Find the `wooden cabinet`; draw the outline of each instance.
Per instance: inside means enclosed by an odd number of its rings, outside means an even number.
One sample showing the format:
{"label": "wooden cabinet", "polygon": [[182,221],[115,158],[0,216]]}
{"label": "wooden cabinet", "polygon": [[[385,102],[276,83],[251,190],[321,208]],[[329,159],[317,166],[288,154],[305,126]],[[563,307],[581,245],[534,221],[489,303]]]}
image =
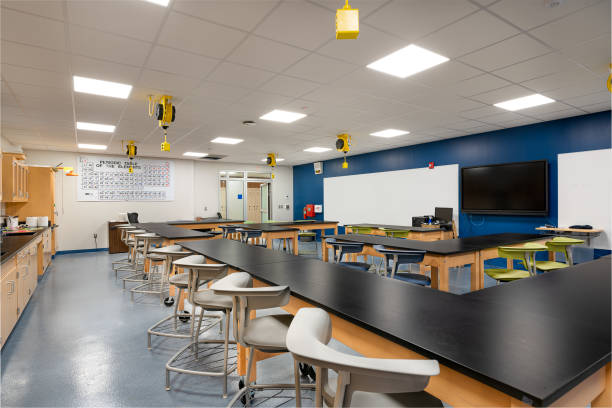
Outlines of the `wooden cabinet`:
{"label": "wooden cabinet", "polygon": [[43,270],[47,268],[51,261],[52,257],[53,248],[52,247],[52,229],[48,229],[42,234],[43,260]]}
{"label": "wooden cabinet", "polygon": [[18,292],[17,269],[15,259],[12,259],[2,264],[1,293],[1,344],[3,346],[16,323],[18,319]]}
{"label": "wooden cabinet", "polygon": [[25,158],[24,154],[2,153],[2,202],[27,202],[29,199],[29,185],[28,177],[29,169],[24,160]]}
{"label": "wooden cabinet", "polygon": [[123,253],[128,252],[128,248],[125,244],[121,239],[121,230],[113,227],[116,225],[125,224],[125,222],[117,221],[108,221],[108,246],[110,254],[119,253]]}

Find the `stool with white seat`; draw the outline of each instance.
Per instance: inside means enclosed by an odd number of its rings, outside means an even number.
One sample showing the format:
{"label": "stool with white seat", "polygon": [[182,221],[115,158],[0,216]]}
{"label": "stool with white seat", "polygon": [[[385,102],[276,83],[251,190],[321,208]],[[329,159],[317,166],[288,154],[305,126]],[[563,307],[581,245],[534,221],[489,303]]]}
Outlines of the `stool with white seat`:
{"label": "stool with white seat", "polygon": [[144,271],[144,263],[139,261],[137,254],[136,247],[137,245],[142,246],[144,242],[139,242],[133,236],[147,232],[143,229],[130,229],[128,228],[125,233],[125,243],[128,247],[128,255],[130,260],[130,264],[120,266],[115,269],[116,279],[118,278],[118,272],[130,272],[134,274],[139,271]]}
{"label": "stool with white seat", "polygon": [[[120,230],[120,239],[123,243],[127,245],[127,231],[131,229],[137,229],[137,227],[130,224],[120,224],[113,227]],[[127,266],[131,265],[130,253],[128,250],[128,256],[125,258],[117,260],[112,262],[112,266],[115,272],[117,278],[117,268],[123,266]]]}
{"label": "stool with white seat", "polygon": [[342,261],[345,254],[358,254],[363,252],[364,243],[338,241],[333,238],[326,239],[326,243],[332,246],[333,252],[333,258],[334,262],[353,268],[358,269],[365,271],[369,270],[371,266],[369,263],[363,262],[356,262]]}
{"label": "stool with white seat", "polygon": [[[382,245],[374,245],[372,249],[384,255],[385,259],[384,276],[386,276],[389,272],[391,280],[397,276],[402,277],[402,280],[422,286],[431,286],[431,279],[427,276],[419,273],[405,272],[398,272],[399,266],[405,264],[417,264],[423,261],[426,251],[420,250],[414,250],[396,249],[388,248]],[[391,267],[391,261],[393,261],[393,265]]]}
{"label": "stool with white seat", "polygon": [[[442,401],[424,391],[431,377],[440,373],[438,362],[434,360],[417,360],[370,358],[346,354],[328,347],[332,333],[332,324],[328,313],[319,308],[303,308],[298,311],[289,328],[286,339],[287,347],[296,361],[310,364],[316,367],[315,407],[322,407],[324,401],[327,406],[340,407],[443,407]],[[329,384],[328,373],[330,369],[338,373],[336,386]],[[301,407],[300,393],[296,391],[296,406]],[[295,388],[299,388],[298,382]]]}
{"label": "stool with white seat", "polygon": [[[253,397],[252,391],[268,389],[295,389],[295,384],[252,384],[250,380],[254,362],[255,350],[267,353],[280,353],[288,351],[285,338],[293,317],[288,314],[272,314],[251,318],[251,312],[259,310],[281,307],[287,304],[290,299],[290,290],[288,286],[259,287],[253,289],[251,276],[244,272],[238,272],[229,275],[215,283],[211,287],[215,294],[233,297],[233,329],[235,339],[244,347],[249,349],[245,387],[241,388],[227,406],[232,406],[237,400],[244,396],[247,407]],[[297,363],[294,364],[295,381],[299,384],[299,369]],[[312,388],[312,384],[306,384],[303,388]]]}
{"label": "stool with white seat", "polygon": [[[161,241],[162,239],[158,234],[145,232],[146,233],[134,234],[134,255],[137,267],[134,274],[126,277],[122,278],[124,290],[126,282],[145,282],[154,278],[159,274],[152,273],[152,267],[154,262],[158,263],[163,261],[166,258],[162,256],[149,257],[148,252],[152,243]],[[149,265],[148,272],[146,267],[147,261]]]}
{"label": "stool with white seat", "polygon": [[[204,257],[200,255],[191,255],[174,262],[174,265],[188,269],[188,299],[192,306],[192,313],[195,317],[195,308],[200,306],[200,311],[197,330],[193,331],[194,319],[192,319],[192,342],[179,350],[166,364],[166,390],[170,390],[170,371],[179,373],[206,376],[223,376],[223,397],[227,398],[227,375],[236,369],[235,363],[228,371],[229,347],[229,321],[233,305],[231,296],[214,294],[213,290],[207,288],[201,289],[202,286],[214,280],[226,277],[228,270],[228,266],[224,264],[207,264]],[[194,350],[195,357],[198,361],[200,344],[223,344],[223,365],[221,371],[196,370],[191,363],[188,368],[183,368],[173,364],[184,359],[182,355],[188,350]],[[202,332],[201,328],[205,311],[214,312],[220,312],[224,315],[216,321],[225,320],[225,331],[223,340],[213,339],[198,339]],[[215,351],[216,347],[210,347],[205,350],[205,357],[210,357]],[[214,324],[206,328],[211,328]],[[235,340],[230,343],[235,344]]]}

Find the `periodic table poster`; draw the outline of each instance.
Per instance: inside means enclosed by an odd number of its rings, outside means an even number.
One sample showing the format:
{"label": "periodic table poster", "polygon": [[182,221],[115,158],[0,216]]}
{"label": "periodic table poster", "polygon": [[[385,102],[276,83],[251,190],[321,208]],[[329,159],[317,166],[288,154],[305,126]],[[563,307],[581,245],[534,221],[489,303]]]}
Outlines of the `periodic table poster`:
{"label": "periodic table poster", "polygon": [[78,163],[78,176],[77,201],[174,201],[174,163],[169,160],[142,159],[137,158],[132,161],[133,173],[129,173],[130,160],[125,157],[103,156],[79,156]]}

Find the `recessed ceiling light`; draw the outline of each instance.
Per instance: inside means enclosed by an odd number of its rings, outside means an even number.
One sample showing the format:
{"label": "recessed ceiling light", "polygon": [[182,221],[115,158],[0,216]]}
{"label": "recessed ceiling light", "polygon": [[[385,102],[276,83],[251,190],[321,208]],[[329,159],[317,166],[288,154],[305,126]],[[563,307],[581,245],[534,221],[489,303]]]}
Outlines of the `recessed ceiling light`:
{"label": "recessed ceiling light", "polygon": [[125,84],[82,77],[78,76],[73,76],[74,86],[74,91],[91,94],[126,99],[128,98],[133,86]]}
{"label": "recessed ceiling light", "polygon": [[[281,162],[285,160],[284,158],[276,158],[276,162]],[[266,162],[267,160],[267,158],[265,158],[261,159],[262,162]]]}
{"label": "recessed ceiling light", "polygon": [[405,135],[411,133],[408,131],[401,130],[395,129],[388,129],[380,131],[369,134],[372,136],[387,138],[390,138]]}
{"label": "recessed ceiling light", "polygon": [[109,125],[93,123],[85,122],[77,122],[77,129],[82,130],[94,131],[99,132],[113,133],[115,130],[115,126],[113,125]]}
{"label": "recessed ceiling light", "polygon": [[107,146],[106,145],[88,144],[79,143],[78,146],[78,148],[85,149],[102,150],[106,150],[107,148]]}
{"label": "recessed ceiling light", "polygon": [[307,116],[306,114],[299,113],[281,110],[274,110],[260,117],[260,119],[264,120],[280,122],[285,123],[291,123]]}
{"label": "recessed ceiling light", "polygon": [[531,95],[506,101],[494,104],[494,106],[511,111],[515,111],[532,107],[550,103],[554,102],[556,101],[540,94]]}
{"label": "recessed ceiling light", "polygon": [[185,156],[196,157],[204,157],[208,155],[208,153],[190,152],[186,152],[182,154]]}
{"label": "recessed ceiling light", "polygon": [[425,70],[450,60],[448,58],[412,44],[408,46],[392,53],[368,65],[368,68],[401,78],[405,78],[409,76]]}
{"label": "recessed ceiling light", "polygon": [[165,7],[167,7],[169,3],[170,0],[144,0],[147,2],[159,5]]}
{"label": "recessed ceiling light", "polygon": [[243,142],[243,139],[230,138],[224,137],[218,137],[210,141],[214,143],[231,144],[237,144]]}
{"label": "recessed ceiling light", "polygon": [[320,153],[325,152],[331,150],[331,148],[321,147],[313,147],[309,148],[303,150],[306,152]]}

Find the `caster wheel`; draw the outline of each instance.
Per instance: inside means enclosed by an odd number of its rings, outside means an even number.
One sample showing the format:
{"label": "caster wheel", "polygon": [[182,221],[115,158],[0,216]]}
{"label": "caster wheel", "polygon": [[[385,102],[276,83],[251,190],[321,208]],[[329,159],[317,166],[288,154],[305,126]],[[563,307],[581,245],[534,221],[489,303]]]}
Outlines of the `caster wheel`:
{"label": "caster wheel", "polygon": [[313,366],[309,366],[308,375],[312,382],[316,382],[316,373]]}
{"label": "caster wheel", "polygon": [[303,363],[299,363],[299,368],[301,375],[305,377],[309,377],[312,381],[316,381],[316,375],[315,371],[313,367],[307,364]]}
{"label": "caster wheel", "polygon": [[[245,384],[243,380],[241,379],[240,378],[238,385],[240,390],[245,387]],[[242,404],[246,406],[246,394],[242,396],[240,400]],[[253,400],[255,396],[255,391],[251,389],[251,393],[250,397],[252,401]]]}
{"label": "caster wheel", "polygon": [[185,311],[181,312],[186,315],[180,316],[179,315],[179,320],[181,320],[183,322],[188,322],[190,318],[189,313]]}
{"label": "caster wheel", "polygon": [[174,305],[174,301],[175,301],[173,297],[166,297],[164,300],[164,305],[168,307],[170,307]]}
{"label": "caster wheel", "polygon": [[148,274],[143,274],[143,280],[148,280]]}

